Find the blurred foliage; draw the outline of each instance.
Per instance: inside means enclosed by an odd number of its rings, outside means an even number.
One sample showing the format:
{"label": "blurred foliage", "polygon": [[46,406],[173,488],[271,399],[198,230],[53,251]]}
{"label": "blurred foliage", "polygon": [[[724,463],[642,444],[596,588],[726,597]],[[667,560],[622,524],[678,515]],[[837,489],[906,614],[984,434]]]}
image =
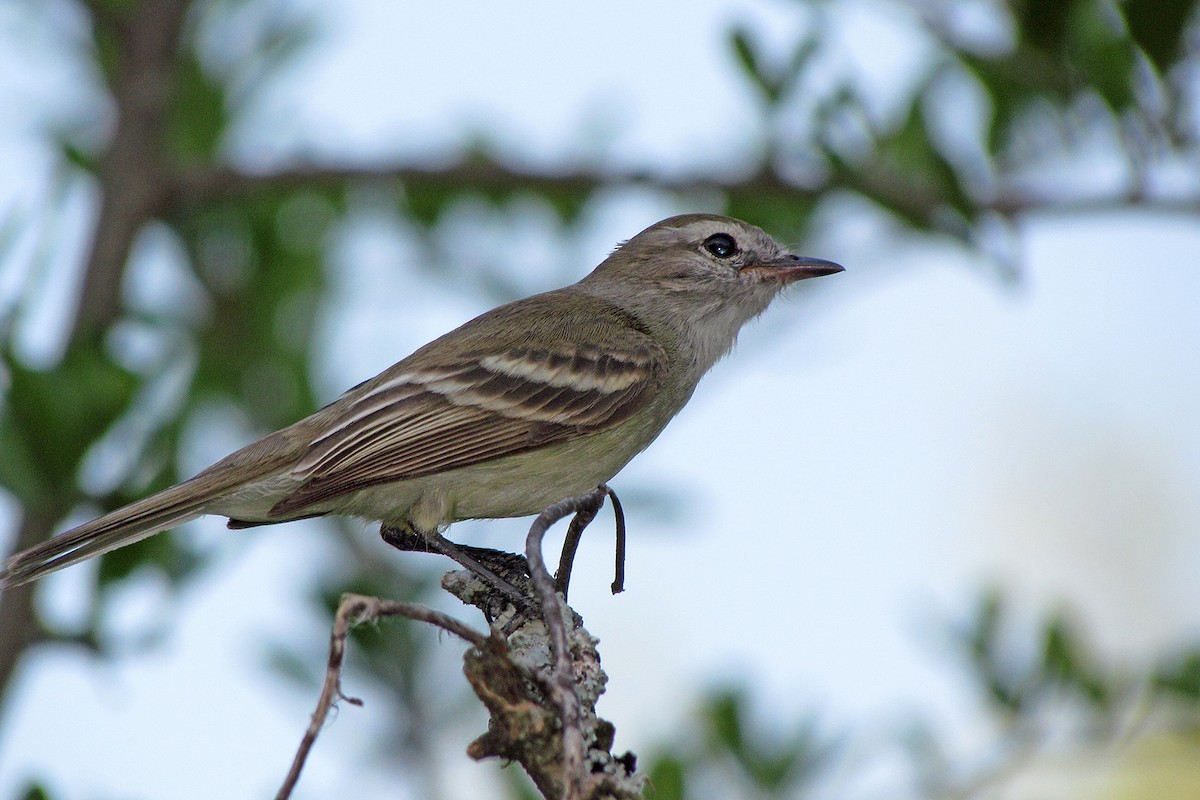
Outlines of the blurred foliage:
{"label": "blurred foliage", "polygon": [[1004,640],[1001,631],[1006,618],[1002,594],[994,590],[984,598],[972,623],[961,634],[961,644],[981,685],[986,687],[988,699],[997,710],[1008,715],[1019,715],[1040,698],[1058,692],[1071,692],[1102,710],[1111,702],[1110,688],[1104,676],[1093,674],[1090,657],[1082,651],[1077,632],[1065,618],[1056,616],[1048,620],[1042,633],[1042,643],[1026,663],[1014,663],[1011,643]]}
{"label": "blurred foliage", "polygon": [[[0,485],[25,511],[63,520],[77,510],[104,511],[176,481],[184,433],[207,408],[235,409],[248,429],[267,432],[311,412],[318,405],[311,360],[327,282],[329,239],[365,211],[397,217],[444,267],[438,233],[464,207],[492,209],[501,218],[547,208],[569,236],[598,192],[615,185],[645,185],[678,198],[681,206],[717,207],[791,240],[816,234],[826,197],[860,197],[915,236],[949,238],[1014,274],[1016,227],[1025,214],[1141,207],[1194,214],[1200,207],[1200,97],[1196,88],[1199,3],[1174,0],[1040,0],[963,4],[940,0],[879,2],[930,53],[900,96],[870,97],[853,67],[839,57],[839,4],[820,0],[793,3],[799,33],[787,44],[750,25],[733,25],[726,38],[731,63],[757,101],[763,123],[755,161],[741,177],[700,175],[686,180],[619,172],[600,162],[554,173],[506,164],[484,141],[452,162],[380,164],[351,169],[325,163],[242,175],[225,164],[227,144],[264,86],[288,67],[313,37],[312,22],[258,0],[80,0],[69,4],[93,24],[71,40],[121,114],[142,113],[134,134],[159,136],[131,162],[117,162],[122,125],[46,131],[59,146],[62,173],[105,189],[119,163],[144,171],[151,186],[135,227],[163,230],[182,254],[180,266],[198,292],[149,309],[125,302],[95,336],[68,318],[54,363],[28,363],[20,354],[21,315],[38,283],[30,279],[10,309],[0,309],[2,392]],[[1195,730],[1200,699],[1200,649],[1152,658],[1144,672],[1101,663],[1068,616],[1048,618],[1032,643],[1008,641],[1009,611],[999,593],[988,596],[955,636],[985,705],[1011,731],[1027,731],[1049,707],[1073,706],[1092,733],[1117,727],[1131,695],[1168,704]],[[645,764],[656,798],[732,796],[797,797],[826,777],[839,752],[805,721],[782,733],[753,723],[744,691],[714,692],[699,711],[699,735],[666,748]],[[360,666],[393,692],[398,740],[411,746],[443,712],[428,706],[432,651],[427,633],[393,625],[355,640]],[[8,618],[3,624],[30,626],[41,640],[95,642],[110,588],[140,570],[155,569],[176,589],[204,560],[167,535],[103,557],[88,630],[52,632],[43,621]],[[309,595],[322,613],[347,589],[416,599],[434,586],[360,550],[349,533],[331,525],[348,554]],[[952,755],[931,736],[913,735],[913,752],[931,796],[951,796]],[[1059,165],[1094,161],[1096,140],[1123,169],[1116,184],[1062,181]],[[84,269],[120,282],[133,248],[132,236],[107,261],[95,251]],[[113,442],[129,458],[109,460],[99,489],[77,479],[88,458]],[[159,346],[151,360],[133,365],[114,332],[125,325]],[[271,662],[299,681],[321,655],[279,646]],[[182,364],[186,380],[165,411],[148,412],[146,399]],[[0,260],[13,262],[26,220],[11,214],[0,220]],[[1189,164],[1193,182],[1172,195],[1159,191],[1159,174]],[[129,194],[100,192],[108,209],[131,201]],[[450,269],[429,268],[430,281],[455,275]],[[164,22],[181,9],[178,36]],[[510,286],[498,273],[478,286]],[[985,23],[966,24],[964,6]]]}
{"label": "blurred foliage", "polygon": [[[1046,614],[1041,620],[1028,620],[998,588],[982,595],[970,620],[950,627],[951,650],[965,667],[969,683],[995,722],[996,737],[976,759],[965,759],[957,743],[938,736],[933,725],[914,725],[907,737],[908,752],[916,768],[922,797],[941,798],[1005,797],[1002,790],[1013,779],[1037,770],[1039,762],[1068,754],[1078,763],[1094,763],[1095,774],[1088,774],[1089,767],[1078,767],[1059,776],[1060,796],[1086,797],[1102,764],[1108,771],[1106,779],[1114,788],[1122,783],[1121,757],[1126,753],[1136,753],[1139,741],[1171,741],[1186,754],[1185,760],[1200,761],[1200,699],[1195,682],[1200,661],[1200,642],[1171,655],[1147,654],[1140,662],[1103,657],[1084,635],[1082,622],[1061,611]],[[1157,778],[1175,783],[1184,792],[1170,797],[1200,796],[1200,782],[1184,773],[1160,772]]]}
{"label": "blurred foliage", "polygon": [[[937,800],[1042,796],[1091,798],[1097,786],[1111,786],[1112,795],[1159,800],[1200,796],[1200,777],[1182,766],[1200,762],[1200,644],[1167,656],[1150,655],[1144,663],[1119,663],[1101,656],[1082,633],[1082,626],[1061,611],[1029,620],[1001,590],[983,594],[969,619],[946,626],[949,654],[955,657],[995,728],[994,738],[968,750],[936,724],[916,719],[897,740],[886,738],[864,752],[862,732],[846,732],[832,738],[810,717],[791,724],[750,712],[751,694],[743,689],[717,688],[701,702],[694,727],[685,728],[640,765],[650,778],[647,797],[656,800],[708,800],[712,798],[788,798],[860,796],[859,773],[869,764],[887,762],[899,742],[905,763],[893,764],[894,774],[915,776],[915,787],[892,786],[894,796]],[[1008,792],[1013,783],[1043,768],[1043,760],[1055,766],[1055,781],[1032,794]],[[1118,794],[1118,786],[1174,786],[1171,794],[1140,793]],[[1154,762],[1139,743],[1147,743],[1151,755],[1166,748],[1172,758]],[[1060,768],[1063,754],[1072,757],[1063,763],[1085,765]]]}
{"label": "blurred foliage", "polygon": [[310,191],[257,197],[243,203],[221,205],[178,220],[175,227],[207,297],[211,320],[195,333],[198,356],[193,394],[196,403],[220,399],[242,405],[259,428],[276,429],[312,412],[316,404],[309,373],[313,328],[324,282],[322,246],[329,227],[343,204],[338,195]]}
{"label": "blurred foliage", "polygon": [[[1155,195],[1162,173],[1200,158],[1199,98],[1195,88],[1197,3],[1172,0],[1115,3],[1108,0],[1024,0],[1008,3],[899,2],[882,4],[913,25],[913,36],[932,51],[907,97],[867,98],[856,74],[830,80],[837,3],[809,0],[810,26],[787,53],[773,58],[750,30],[736,28],[729,37],[738,66],[758,93],[768,125],[764,167],[817,194],[848,188],[917,231],[945,235],[984,252],[1007,272],[1018,268],[1011,245],[996,239],[997,228],[1015,239],[1014,224],[1022,214],[1042,210],[1099,210],[1139,204],[1173,206],[1168,195]],[[1071,187],[1061,185],[1062,165],[1076,158],[1096,159],[1088,145],[1101,137],[1112,143],[1104,157],[1116,160],[1123,174],[1116,187],[1095,188],[1088,179],[1089,166],[1081,166]],[[1197,211],[1200,197],[1194,181],[1175,211]],[[758,214],[739,205],[739,213],[771,220],[770,206]]]}
{"label": "blurred foliage", "polygon": [[750,798],[802,797],[834,758],[838,749],[818,735],[814,721],[804,720],[786,732],[758,721],[751,712],[752,700],[746,690],[720,687],[704,699],[696,715],[698,731],[665,747],[642,766],[650,778],[646,796],[655,800],[686,800],[727,797]]}
{"label": "blurred foliage", "polygon": [[81,461],[90,447],[129,407],[136,385],[135,379],[94,343],[85,342],[70,348],[56,365],[45,370],[24,366],[10,350],[1,355],[9,383],[4,415],[0,419],[0,447],[6,455],[0,462],[0,483],[14,495],[23,506],[45,511],[71,506],[76,496],[75,477]]}
{"label": "blurred foliage", "polygon": [[[1167,657],[1158,667],[1153,677],[1154,689],[1160,693],[1174,695],[1191,704],[1200,706],[1200,648]],[[1199,733],[1200,731],[1200,717],[1194,721]]]}

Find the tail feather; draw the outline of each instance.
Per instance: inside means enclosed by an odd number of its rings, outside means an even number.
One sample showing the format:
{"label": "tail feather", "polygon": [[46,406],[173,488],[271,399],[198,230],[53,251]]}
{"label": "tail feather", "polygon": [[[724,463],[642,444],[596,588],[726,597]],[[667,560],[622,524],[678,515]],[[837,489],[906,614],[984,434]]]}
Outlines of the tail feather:
{"label": "tail feather", "polygon": [[[304,451],[311,439],[310,422],[306,420],[267,436],[230,455],[188,480],[79,526],[9,558],[0,574],[0,590],[32,581],[52,572],[143,539],[207,513],[235,514],[240,520],[246,511],[222,506],[232,493],[287,468]],[[266,509],[277,500],[265,497]],[[269,521],[287,521],[283,517]]]}
{"label": "tail feather", "polygon": [[84,560],[133,543],[202,515],[201,506],[212,497],[208,493],[196,491],[192,481],[187,481],[74,528],[9,558],[0,576],[0,589],[20,585]]}

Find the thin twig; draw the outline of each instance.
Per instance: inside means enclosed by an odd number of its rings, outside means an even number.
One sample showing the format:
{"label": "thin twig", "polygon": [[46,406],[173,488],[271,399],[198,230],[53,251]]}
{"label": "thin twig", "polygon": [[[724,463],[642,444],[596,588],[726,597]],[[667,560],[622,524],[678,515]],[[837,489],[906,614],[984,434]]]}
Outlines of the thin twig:
{"label": "thin twig", "polygon": [[533,584],[542,602],[543,617],[549,631],[553,668],[555,701],[559,708],[562,727],[563,773],[562,800],[575,800],[582,797],[586,751],[581,722],[581,712],[575,688],[574,671],[563,618],[563,606],[542,556],[542,541],[549,527],[569,514],[590,512],[593,517],[603,502],[607,492],[603,487],[592,492],[564,500],[549,507],[539,515],[530,528],[526,542],[526,558]]}
{"label": "thin twig", "polygon": [[335,618],[330,644],[330,652],[323,685],[315,710],[286,777],[275,800],[287,800],[294,789],[308,756],[333,706],[340,698],[356,706],[363,705],[360,699],[346,696],[341,689],[341,673],[344,662],[346,639],[351,629],[364,622],[395,616],[401,616],[434,625],[465,640],[477,648],[484,648],[488,642],[487,637],[454,618],[418,604],[395,601],[355,594],[344,594],[341,599]]}

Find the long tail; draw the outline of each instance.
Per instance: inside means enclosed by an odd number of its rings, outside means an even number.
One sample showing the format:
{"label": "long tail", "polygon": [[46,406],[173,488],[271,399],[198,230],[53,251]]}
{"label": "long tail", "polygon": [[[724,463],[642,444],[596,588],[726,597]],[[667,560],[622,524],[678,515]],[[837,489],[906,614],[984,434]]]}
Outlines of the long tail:
{"label": "long tail", "polygon": [[[133,543],[208,513],[222,513],[212,511],[212,506],[238,489],[286,468],[302,453],[311,437],[304,420],[295,425],[273,433],[235,452],[188,480],[118,509],[10,557],[0,573],[0,589],[24,584],[71,565]],[[259,523],[252,520],[239,522],[237,528]],[[262,522],[281,522],[287,519],[269,519]]]}
{"label": "long tail", "polygon": [[87,559],[133,543],[202,515],[201,506],[212,497],[212,492],[198,491],[195,478],[115,510],[108,514],[74,528],[9,558],[0,576],[0,589],[20,585]]}

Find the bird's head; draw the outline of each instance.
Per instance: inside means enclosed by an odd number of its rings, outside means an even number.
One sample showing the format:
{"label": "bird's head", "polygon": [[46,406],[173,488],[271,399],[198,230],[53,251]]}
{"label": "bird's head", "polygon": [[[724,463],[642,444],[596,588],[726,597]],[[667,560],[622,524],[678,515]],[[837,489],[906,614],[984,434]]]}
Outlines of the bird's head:
{"label": "bird's head", "polygon": [[615,293],[629,306],[667,303],[683,312],[703,317],[722,309],[739,320],[738,325],[759,314],[783,287],[800,280],[842,272],[843,267],[833,262],[794,254],[758,227],[736,219],[710,214],[688,214],[662,220],[623,243],[581,283],[603,283],[607,294]]}

